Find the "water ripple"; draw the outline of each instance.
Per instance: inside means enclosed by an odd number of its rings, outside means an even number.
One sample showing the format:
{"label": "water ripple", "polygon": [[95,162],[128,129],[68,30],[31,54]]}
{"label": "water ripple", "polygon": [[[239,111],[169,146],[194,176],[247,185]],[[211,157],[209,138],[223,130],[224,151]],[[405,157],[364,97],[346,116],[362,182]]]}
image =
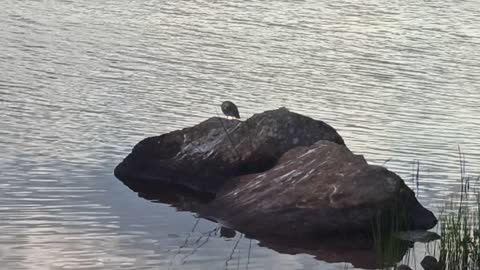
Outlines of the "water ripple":
{"label": "water ripple", "polygon": [[[344,269],[344,264],[329,264],[305,255],[280,254],[247,239],[241,239],[236,250],[230,255],[235,239],[226,239],[214,233],[199,247],[217,225],[204,220],[192,231],[197,219],[165,205],[153,204],[139,198],[111,177],[112,169],[140,139],[196,124],[208,117],[220,114],[219,104],[226,99],[236,102],[244,118],[264,110],[283,106],[334,125],[355,153],[364,155],[370,163],[386,166],[401,175],[427,207],[439,211],[449,197],[459,190],[458,145],[465,154],[469,175],[480,175],[480,106],[480,62],[479,5],[475,1],[453,2],[420,2],[406,1],[386,3],[375,1],[295,2],[265,1],[168,1],[88,2],[47,0],[0,3],[0,36],[0,121],[1,175],[0,192],[0,259],[7,269],[168,269],[314,269]],[[413,181],[414,160],[420,160],[420,186]],[[251,258],[246,259],[251,245]]]}

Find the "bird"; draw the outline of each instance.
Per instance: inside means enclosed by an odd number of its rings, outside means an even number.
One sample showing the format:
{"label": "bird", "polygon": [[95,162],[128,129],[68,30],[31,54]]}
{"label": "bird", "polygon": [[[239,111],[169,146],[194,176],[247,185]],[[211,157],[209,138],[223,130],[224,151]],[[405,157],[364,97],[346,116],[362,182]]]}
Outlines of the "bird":
{"label": "bird", "polygon": [[228,117],[234,117],[238,119],[240,118],[239,112],[237,107],[233,102],[229,101],[224,101],[221,105],[222,112]]}

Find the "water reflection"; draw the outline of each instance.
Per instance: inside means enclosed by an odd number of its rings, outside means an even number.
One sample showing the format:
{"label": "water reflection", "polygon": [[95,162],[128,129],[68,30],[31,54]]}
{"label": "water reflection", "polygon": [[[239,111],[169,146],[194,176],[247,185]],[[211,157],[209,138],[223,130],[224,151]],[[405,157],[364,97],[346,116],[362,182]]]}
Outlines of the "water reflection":
{"label": "water reflection", "polygon": [[[229,239],[233,237],[237,239],[232,251],[233,254],[238,243],[242,237],[258,240],[258,246],[266,247],[281,253],[293,255],[300,254],[308,254],[313,256],[319,260],[331,263],[349,263],[356,267],[366,269],[375,269],[384,264],[393,265],[400,261],[406,253],[408,248],[412,246],[412,242],[399,240],[399,238],[387,237],[389,246],[388,249],[394,249],[395,253],[389,253],[389,258],[385,258],[379,257],[380,251],[388,248],[383,247],[379,247],[370,239],[360,236],[356,237],[348,236],[342,236],[305,239],[300,240],[276,237],[267,237],[260,235],[237,233],[235,229],[224,227],[219,224],[216,228],[200,234],[190,247],[192,254],[204,245],[210,238],[212,234],[217,234],[221,237]],[[123,182],[141,197],[153,202],[170,204],[181,211],[187,211],[196,212],[199,216],[193,225],[192,232],[196,230],[198,224],[201,217],[214,221],[203,214],[208,212],[208,204],[213,198],[208,194],[200,194],[176,185],[166,184],[147,184],[137,181],[125,181]],[[184,244],[179,247],[178,252],[185,247],[186,243],[191,243],[189,234],[186,238]],[[192,255],[190,254],[184,256],[183,260]],[[243,228],[235,228],[241,231]],[[227,262],[231,259],[231,254]]]}
{"label": "water reflection", "polygon": [[[413,160],[420,160],[419,201],[438,213],[448,196],[459,191],[458,145],[462,145],[469,173],[478,176],[480,165],[480,105],[479,5],[478,1],[314,1],[143,1],[71,1],[49,0],[45,1],[0,1],[0,172],[0,262],[7,269],[157,269],[169,264],[171,251],[179,246],[195,221],[189,213],[178,213],[168,206],[151,204],[134,196],[113,178],[111,171],[138,140],[192,125],[221,113],[217,107],[223,100],[233,100],[245,117],[264,110],[285,106],[294,111],[325,121],[338,129],[352,151],[364,155],[371,164],[383,164],[400,175],[415,190],[411,177]],[[283,255],[259,246],[253,241],[250,269],[344,269],[343,265],[321,264],[305,255]],[[178,269],[225,269],[225,249],[231,250],[235,240],[215,237]],[[248,254],[248,242],[241,239],[234,254]],[[216,224],[202,220],[198,226],[204,232],[217,228]],[[240,268],[244,269],[247,260],[240,260]]]}

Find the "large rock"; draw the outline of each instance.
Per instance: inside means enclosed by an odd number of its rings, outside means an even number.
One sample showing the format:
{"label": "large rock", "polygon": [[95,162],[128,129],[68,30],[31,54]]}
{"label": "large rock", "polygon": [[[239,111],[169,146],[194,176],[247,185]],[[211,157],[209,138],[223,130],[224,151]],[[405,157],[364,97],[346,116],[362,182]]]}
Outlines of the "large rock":
{"label": "large rock", "polygon": [[245,121],[231,120],[215,117],[207,120],[193,127],[171,132],[163,135],[145,139],[136,145],[131,153],[115,170],[115,175],[121,179],[136,179],[137,181],[152,182],[173,183],[187,187],[197,191],[215,193],[227,181],[233,177],[250,173],[265,171],[273,166],[282,154],[294,147],[311,145],[320,140],[327,140],[344,145],[343,139],[335,130],[327,124],[289,111],[284,108],[257,114]]}
{"label": "large rock", "polygon": [[320,141],[310,147],[297,147],[284,154],[274,168],[264,172],[241,176],[232,181],[218,192],[216,197],[208,206],[207,213],[221,222],[235,228],[242,228],[245,232],[259,234],[287,235],[297,237],[308,235],[331,235],[338,233],[371,232],[373,223],[397,218],[403,229],[428,229],[434,227],[437,221],[433,214],[422,206],[416,199],[412,190],[407,187],[401,178],[394,173],[382,167],[369,165],[362,156],[355,155],[345,146],[326,141]]}
{"label": "large rock", "polygon": [[[321,121],[317,121],[282,108],[255,115],[243,122],[218,118],[211,118],[193,127],[146,139],[135,146],[132,152],[115,170],[115,175],[131,187],[149,193],[166,185],[173,185],[207,195],[205,200],[180,200],[169,191],[169,200],[176,201],[177,207],[199,213],[203,216],[245,233],[256,235],[278,235],[283,237],[300,238],[310,235],[332,235],[350,233],[370,233],[373,225],[393,221],[398,222],[402,229],[430,229],[438,222],[435,217],[417,201],[412,190],[408,188],[400,177],[382,167],[369,165],[362,156],[353,154],[344,144],[343,140],[333,128]],[[196,197],[189,193],[188,197]]]}

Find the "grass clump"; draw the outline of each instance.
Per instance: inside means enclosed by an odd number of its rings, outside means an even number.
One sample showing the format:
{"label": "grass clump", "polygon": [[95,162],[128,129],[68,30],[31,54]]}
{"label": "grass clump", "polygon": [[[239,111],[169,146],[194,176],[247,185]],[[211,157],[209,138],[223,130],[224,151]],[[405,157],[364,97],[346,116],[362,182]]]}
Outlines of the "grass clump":
{"label": "grass clump", "polygon": [[[424,266],[422,261],[422,267],[426,267],[430,270],[480,270],[480,190],[478,185],[480,184],[480,178],[473,178],[466,176],[465,169],[465,159],[459,148],[460,162],[460,192],[445,205],[442,212],[439,217],[439,227],[440,238],[434,245],[433,255],[438,259],[438,263],[436,262],[428,267]],[[377,245],[376,249],[381,259],[380,265],[381,269],[391,269],[396,256],[403,251],[397,243],[393,244],[391,237],[392,233],[402,228],[397,226],[389,227],[391,232],[380,231],[378,226],[374,233],[374,241]],[[419,162],[416,162],[417,167],[413,174],[418,194],[419,178]],[[403,220],[392,216],[391,221],[395,224],[401,224]],[[396,269],[397,265],[392,268]],[[472,183],[474,187],[470,187]]]}
{"label": "grass clump", "polygon": [[[440,215],[440,232],[441,238],[438,246],[439,252],[439,262],[443,270],[467,270],[480,269],[480,192],[470,188],[471,177],[465,176],[465,159],[459,147],[461,182],[461,190],[459,195],[460,199],[456,202],[452,201],[446,205],[444,213]],[[477,184],[479,179],[476,179]]]}
{"label": "grass clump", "polygon": [[455,206],[454,203],[449,204],[448,209],[453,211],[440,215],[440,225],[441,237],[439,245],[440,256],[439,261],[443,269],[448,270],[461,270],[480,269],[480,216],[478,211],[480,204],[480,194],[476,193],[476,204],[470,205],[461,200],[459,204]]}

